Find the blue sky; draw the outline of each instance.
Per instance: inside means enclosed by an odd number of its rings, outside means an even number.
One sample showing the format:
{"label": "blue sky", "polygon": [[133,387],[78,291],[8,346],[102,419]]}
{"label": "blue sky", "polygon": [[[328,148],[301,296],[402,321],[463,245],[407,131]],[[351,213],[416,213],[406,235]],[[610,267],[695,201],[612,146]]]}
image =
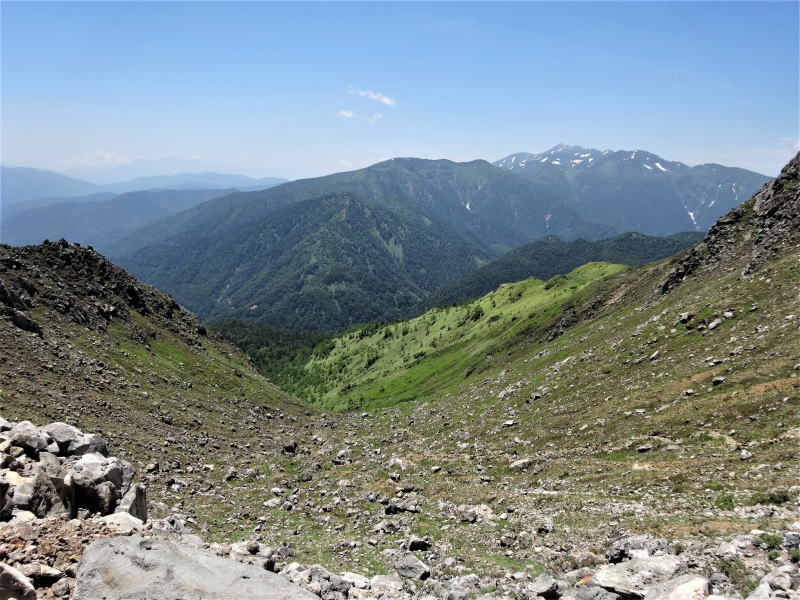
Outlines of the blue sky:
{"label": "blue sky", "polygon": [[2,161],[57,170],[163,156],[195,158],[231,166],[231,170],[296,178],[361,167],[394,156],[495,160],[516,151],[541,151],[560,142],[607,149],[645,149],[686,163],[717,162],[775,174],[798,147],[798,2],[749,2],[275,3],[246,2],[48,3],[3,1],[2,10]]}

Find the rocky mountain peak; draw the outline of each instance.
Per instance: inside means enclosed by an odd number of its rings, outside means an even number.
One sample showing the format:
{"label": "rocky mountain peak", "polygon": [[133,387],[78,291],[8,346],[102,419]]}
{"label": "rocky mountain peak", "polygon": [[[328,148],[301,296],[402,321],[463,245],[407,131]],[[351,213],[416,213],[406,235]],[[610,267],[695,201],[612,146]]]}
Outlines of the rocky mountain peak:
{"label": "rocky mountain peak", "polygon": [[48,335],[35,315],[36,311],[46,311],[59,316],[59,320],[75,323],[96,331],[104,331],[112,321],[132,322],[132,311],[147,316],[197,343],[199,336],[205,335],[205,328],[190,314],[184,310],[167,294],[145,285],[89,247],[69,243],[62,239],[55,242],[46,241],[40,245],[19,247],[0,245],[0,315],[21,329],[43,336]]}
{"label": "rocky mountain peak", "polygon": [[768,261],[788,251],[796,248],[800,242],[800,152],[782,170],[779,176],[766,184],[749,200],[738,206],[718,220],[703,240],[689,251],[687,255],[677,263],[661,286],[662,293],[669,292],[688,276],[725,263],[739,267],[745,276],[755,272]]}

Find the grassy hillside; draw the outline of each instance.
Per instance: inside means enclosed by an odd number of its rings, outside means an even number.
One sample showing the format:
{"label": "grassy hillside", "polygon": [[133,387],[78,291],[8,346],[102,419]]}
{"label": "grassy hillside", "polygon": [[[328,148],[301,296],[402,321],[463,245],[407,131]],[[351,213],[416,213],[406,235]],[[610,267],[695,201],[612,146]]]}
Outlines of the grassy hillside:
{"label": "grassy hillside", "polygon": [[586,263],[600,261],[635,266],[661,259],[672,255],[702,239],[703,234],[691,232],[677,234],[664,238],[654,237],[633,232],[607,239],[594,241],[580,239],[570,242],[566,242],[550,236],[522,246],[495,260],[468,273],[456,281],[438,290],[423,300],[421,305],[427,307],[456,304],[483,295],[503,284],[532,277],[547,279],[561,273],[566,273]]}
{"label": "grassy hillside", "polygon": [[368,325],[340,335],[318,350],[306,366],[305,387],[300,393],[305,398],[330,409],[349,409],[391,405],[398,402],[422,398],[451,388],[488,355],[507,344],[522,332],[536,328],[553,320],[578,293],[591,283],[623,270],[624,266],[590,262],[565,276],[559,276],[546,283],[535,279],[504,285],[492,293],[459,306],[431,310],[417,318],[388,325]]}

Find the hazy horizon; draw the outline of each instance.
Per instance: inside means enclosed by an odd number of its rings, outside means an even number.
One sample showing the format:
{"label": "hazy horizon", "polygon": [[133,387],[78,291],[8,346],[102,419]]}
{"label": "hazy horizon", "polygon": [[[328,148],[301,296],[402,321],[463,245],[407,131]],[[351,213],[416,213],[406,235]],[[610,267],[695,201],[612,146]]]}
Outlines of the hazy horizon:
{"label": "hazy horizon", "polygon": [[2,163],[48,169],[91,180],[138,161],[170,157],[215,166],[205,170],[293,179],[355,169],[398,156],[494,161],[515,152],[540,152],[559,143],[614,150],[646,150],[689,165],[713,162],[774,176],[798,148],[798,4],[793,2],[625,3],[223,3],[40,3],[2,2]]}

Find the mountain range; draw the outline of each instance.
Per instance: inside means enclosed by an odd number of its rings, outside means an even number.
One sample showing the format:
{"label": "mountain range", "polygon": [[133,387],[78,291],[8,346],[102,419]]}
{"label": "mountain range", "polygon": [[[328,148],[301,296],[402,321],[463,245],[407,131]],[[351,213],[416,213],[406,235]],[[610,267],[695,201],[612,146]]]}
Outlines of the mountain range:
{"label": "mountain range", "polygon": [[[693,167],[665,160],[646,152],[610,152],[560,145],[539,155],[518,154],[494,163],[397,158],[354,171],[274,185],[278,180],[209,173],[161,175],[101,186],[46,172],[4,167],[2,239],[17,245],[62,237],[96,246],[142,279],[170,291],[184,305],[206,320],[237,318],[256,319],[275,326],[334,331],[362,322],[404,318],[429,305],[428,297],[447,284],[462,288],[461,295],[438,297],[463,300],[486,291],[486,287],[455,283],[463,276],[512,249],[550,235],[566,242],[581,239],[591,242],[629,231],[661,236],[699,229],[738,202],[738,193],[751,195],[766,178],[751,172],[712,165]],[[625,256],[605,253],[597,247],[574,249],[583,261]],[[659,259],[677,247],[670,241],[660,247],[666,253],[641,255]],[[527,276],[548,276],[540,259]],[[67,198],[34,198],[43,193],[76,194]],[[521,274],[506,262],[490,268]],[[577,265],[574,260],[552,260],[560,268]],[[564,252],[542,246],[539,250],[565,256]],[[622,262],[635,263],[640,250],[630,249],[635,255]],[[485,281],[498,283],[497,272]],[[486,277],[485,269],[473,277]]]}
{"label": "mountain range", "polygon": [[682,231],[706,231],[717,218],[748,198],[771,178],[751,171],[714,164],[704,164],[691,167],[680,162],[669,161],[647,151],[604,151],[560,144],[543,153],[516,153],[492,163],[541,184],[565,199],[567,203],[587,220],[614,226],[619,231],[635,231],[651,235],[663,236]]}
{"label": "mountain range", "polygon": [[241,175],[207,172],[184,172],[165,175],[152,175],[100,184],[94,183],[51,171],[24,167],[12,167],[3,165],[0,169],[0,198],[5,212],[13,207],[16,212],[29,208],[62,202],[66,199],[83,202],[87,196],[101,193],[114,194],[155,189],[237,189],[241,190],[262,189],[285,182],[285,179],[270,177],[256,179]]}
{"label": "mountain range", "polygon": [[205,201],[231,193],[232,189],[185,190],[181,189],[157,189],[123,193],[119,195],[101,193],[90,196],[73,198],[53,204],[28,208],[35,200],[17,206],[25,209],[17,212],[4,210],[3,218],[0,222],[0,237],[6,244],[17,245],[37,244],[46,239],[55,240],[61,238],[93,246],[102,252],[108,251],[119,239],[160,218],[192,207]]}
{"label": "mountain range", "polygon": [[[578,238],[597,241],[632,229],[625,209],[601,213],[585,210],[555,165],[540,178],[531,177],[531,171],[495,166],[481,160],[464,163],[399,157],[364,169],[287,183],[264,191],[227,195],[158,221],[120,240],[110,251],[115,260],[147,282],[167,290],[203,319],[252,318],[277,326],[331,331],[361,322],[394,319],[411,314],[429,294],[508,250],[549,235],[569,242]],[[695,229],[692,221],[671,219],[671,201],[661,196],[641,203],[650,211],[649,222],[664,235]],[[604,162],[618,167],[597,171],[622,190],[634,189],[641,181],[630,175],[625,156],[618,153]],[[750,173],[741,183],[752,194],[764,177]],[[730,207],[720,202],[709,207],[709,214],[721,214]]]}
{"label": "mountain range", "polygon": [[588,223],[554,196],[540,190],[536,184],[482,161],[459,163],[444,160],[394,159],[357,171],[292,182],[261,192],[232,194],[162,220],[121,240],[111,253],[115,260],[145,280],[168,290],[204,320],[248,316],[277,326],[298,326],[329,331],[365,321],[399,318],[433,290],[513,247],[551,233],[567,239],[606,237],[613,229]]}

